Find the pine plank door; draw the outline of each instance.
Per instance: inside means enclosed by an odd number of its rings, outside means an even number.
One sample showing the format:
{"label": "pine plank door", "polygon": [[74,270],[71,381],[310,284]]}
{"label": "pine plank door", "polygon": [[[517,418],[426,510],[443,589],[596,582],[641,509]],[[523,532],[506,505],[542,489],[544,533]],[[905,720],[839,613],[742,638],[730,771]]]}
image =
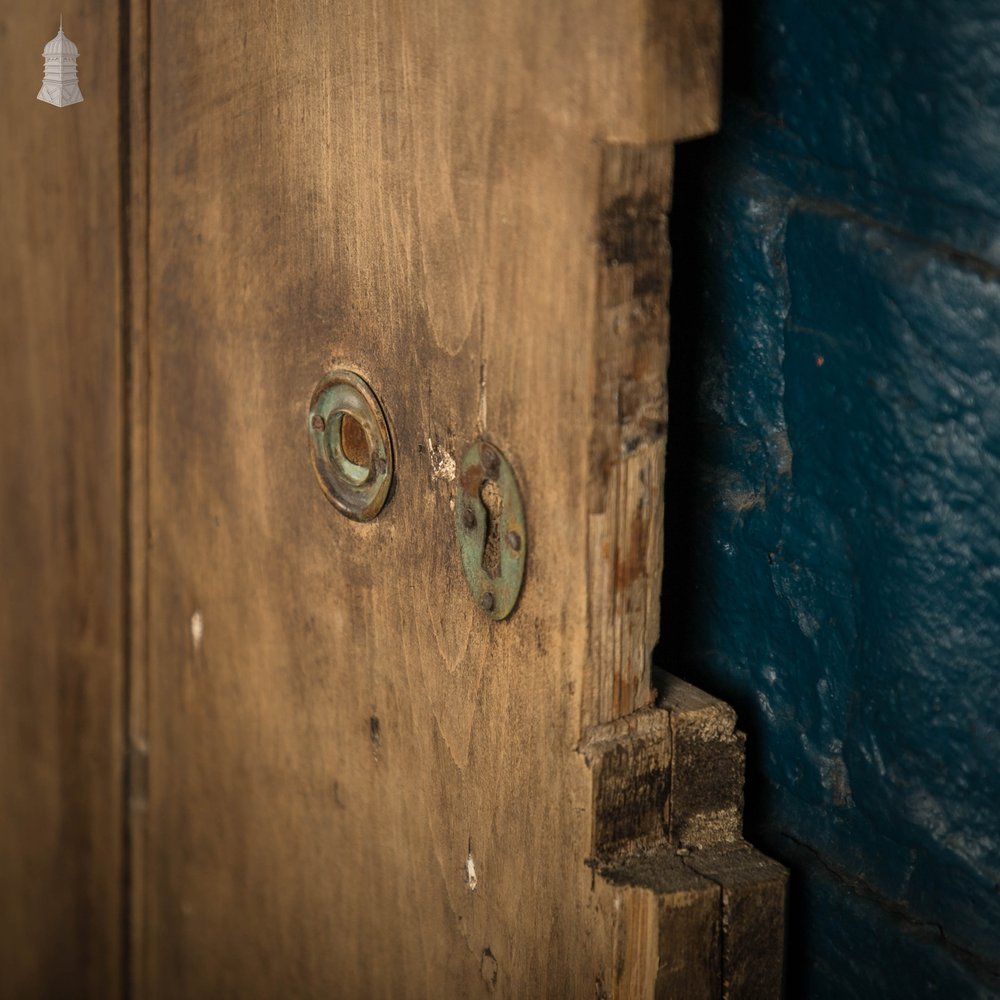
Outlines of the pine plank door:
{"label": "pine plank door", "polygon": [[[649,666],[658,631],[666,410],[668,227],[674,142],[715,128],[719,70],[717,0],[504,0],[348,0],[283,3],[151,0],[148,121],[133,128],[134,164],[148,157],[146,232],[136,242],[134,287],[148,290],[148,320],[136,324],[133,448],[136,634],[131,681],[131,973],[135,995],[154,997],[722,997],[721,881],[679,863],[671,850],[639,872],[625,858],[663,844],[674,718],[722,711],[708,702],[656,707]],[[334,368],[356,372],[376,395],[391,440],[391,488],[381,513],[366,522],[345,517],[323,493],[313,466],[310,406],[317,385]],[[524,583],[512,614],[499,621],[468,588],[457,537],[467,449],[486,441],[510,463],[524,501]],[[132,5],[136,32],[146,8]]]}
{"label": "pine plank door", "polygon": [[4,0],[0,7],[0,564],[0,999],[27,1000],[72,997],[116,998],[120,995],[124,952],[121,850],[127,601],[125,592],[124,367],[122,186],[118,119],[123,85],[118,58],[121,22],[118,4],[81,0],[63,7],[67,35],[79,46],[84,102],[62,109],[36,99],[43,77],[42,49],[58,31],[60,8],[28,0]]}

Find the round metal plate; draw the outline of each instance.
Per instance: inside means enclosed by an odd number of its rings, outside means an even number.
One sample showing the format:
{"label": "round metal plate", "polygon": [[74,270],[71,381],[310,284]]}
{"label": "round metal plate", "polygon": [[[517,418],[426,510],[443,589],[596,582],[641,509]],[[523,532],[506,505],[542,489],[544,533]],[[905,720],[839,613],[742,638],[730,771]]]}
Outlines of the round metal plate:
{"label": "round metal plate", "polygon": [[315,388],[309,410],[308,427],[315,471],[326,496],[341,513],[354,520],[365,521],[373,519],[381,511],[388,497],[394,469],[392,444],[383,410],[371,387],[356,373],[342,369],[328,373]]}

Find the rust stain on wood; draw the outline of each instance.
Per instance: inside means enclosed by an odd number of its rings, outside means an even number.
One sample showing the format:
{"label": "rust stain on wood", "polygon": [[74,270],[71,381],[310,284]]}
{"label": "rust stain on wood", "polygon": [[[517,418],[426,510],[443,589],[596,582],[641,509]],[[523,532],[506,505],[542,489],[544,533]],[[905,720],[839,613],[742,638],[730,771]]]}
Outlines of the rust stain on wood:
{"label": "rust stain on wood", "polygon": [[666,371],[668,356],[667,294],[670,260],[667,223],[671,192],[673,145],[668,143],[645,146],[607,145],[602,149],[598,231],[598,310],[593,421],[590,444],[588,547],[594,584],[590,607],[591,651],[594,667],[582,709],[585,727],[643,707],[651,701],[650,657],[659,633],[659,591],[662,568],[662,488],[667,420]]}
{"label": "rust stain on wood", "polygon": [[632,515],[631,528],[628,534],[628,544],[625,552],[619,552],[616,564],[616,585],[620,593],[626,592],[629,587],[647,573],[648,522],[641,505]]}

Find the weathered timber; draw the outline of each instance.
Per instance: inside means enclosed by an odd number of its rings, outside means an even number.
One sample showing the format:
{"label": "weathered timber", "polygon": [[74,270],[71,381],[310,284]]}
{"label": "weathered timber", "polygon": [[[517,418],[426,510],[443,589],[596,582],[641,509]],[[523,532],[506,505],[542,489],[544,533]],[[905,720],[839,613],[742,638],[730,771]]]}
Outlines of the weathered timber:
{"label": "weathered timber", "polygon": [[[148,717],[149,777],[143,925],[134,964],[150,997],[325,992],[333,996],[590,995],[629,976],[638,986],[615,996],[652,995],[657,973],[652,945],[615,973],[621,905],[590,867],[595,826],[592,774],[577,749],[585,730],[652,703],[649,667],[660,581],[668,267],[666,229],[673,141],[714,127],[719,69],[716,2],[606,4],[311,3],[271,10],[226,0],[204,10],[153,0],[150,67]],[[367,525],[340,518],[316,486],[307,455],[306,412],[313,385],[334,364],[355,368],[380,397],[393,437],[397,481],[383,512]],[[454,539],[455,459],[484,436],[510,460],[523,494],[530,544],[523,590],[512,616],[494,624],[470,601]],[[595,824],[610,845],[617,839],[612,796]],[[661,776],[654,776],[648,834],[662,824]],[[622,801],[643,799],[620,769]],[[660,57],[679,72],[651,74]],[[616,311],[627,320],[609,340]],[[633,225],[629,198],[645,213]]]}
{"label": "weathered timber", "polygon": [[652,701],[651,654],[659,633],[659,606],[662,571],[663,487],[667,420],[668,304],[670,266],[667,224],[671,191],[673,144],[605,146],[601,154],[597,313],[598,333],[594,363],[588,487],[588,542],[590,654],[593,667],[585,679],[583,726],[609,721],[648,705]]}
{"label": "weathered timber", "polygon": [[720,885],[722,910],[722,1000],[774,1000],[782,995],[783,979],[784,931],[788,870],[744,843],[691,852],[685,859],[689,867]]}
{"label": "weathered timber", "polygon": [[666,834],[672,842],[685,847],[701,847],[740,840],[742,835],[743,797],[745,761],[745,736],[736,729],[736,714],[727,704],[672,676],[664,675],[657,678],[660,691],[658,706],[669,714],[673,767],[666,819]]}
{"label": "weathered timber", "polygon": [[670,791],[672,744],[668,713],[654,708],[639,711],[589,731],[579,748],[591,772],[593,787],[592,817],[593,827],[591,853],[596,857],[604,857],[662,841],[665,831],[665,812]]}
{"label": "weathered timber", "polygon": [[0,422],[0,997],[21,1000],[57,997],[115,998],[120,994],[123,935],[121,892],[124,635],[122,243],[118,129],[119,87],[119,5],[83,0],[66,9],[66,30],[79,47],[84,102],[61,109],[35,100],[42,77],[42,47],[57,32],[59,9],[23,0],[5,0],[0,18]]}
{"label": "weathered timber", "polygon": [[[671,845],[662,844],[657,848],[626,856],[601,868],[601,878],[613,886],[620,887],[630,918],[621,922],[616,950],[616,996],[652,996],[659,1000],[717,1000],[721,996],[722,974],[722,923],[721,890],[718,884],[690,869]],[[652,955],[652,968],[643,969],[636,956],[640,949],[647,962]],[[637,981],[637,973],[644,971],[644,980]]]}
{"label": "weathered timber", "polygon": [[735,730],[735,714],[727,705],[676,678],[658,674],[659,704],[590,730],[579,749],[591,772],[593,795],[593,863],[603,885],[640,887],[652,893],[656,900],[624,893],[616,904],[630,914],[620,925],[617,954],[631,954],[627,981],[616,981],[628,996],[653,974],[634,957],[640,950],[644,963],[656,965],[656,997],[712,996],[733,1000],[777,1000],[782,994],[785,901],[788,871],[747,845],[741,837],[744,763],[742,734]]}

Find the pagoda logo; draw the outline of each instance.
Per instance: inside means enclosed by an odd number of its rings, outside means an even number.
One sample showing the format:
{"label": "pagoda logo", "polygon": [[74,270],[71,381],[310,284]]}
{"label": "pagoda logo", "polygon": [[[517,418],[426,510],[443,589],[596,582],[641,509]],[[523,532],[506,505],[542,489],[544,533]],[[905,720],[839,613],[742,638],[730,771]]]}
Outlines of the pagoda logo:
{"label": "pagoda logo", "polygon": [[78,48],[63,32],[61,16],[59,30],[55,37],[46,44],[43,50],[44,64],[44,79],[36,99],[58,107],[63,107],[82,102],[83,98],[79,88],[77,70]]}

